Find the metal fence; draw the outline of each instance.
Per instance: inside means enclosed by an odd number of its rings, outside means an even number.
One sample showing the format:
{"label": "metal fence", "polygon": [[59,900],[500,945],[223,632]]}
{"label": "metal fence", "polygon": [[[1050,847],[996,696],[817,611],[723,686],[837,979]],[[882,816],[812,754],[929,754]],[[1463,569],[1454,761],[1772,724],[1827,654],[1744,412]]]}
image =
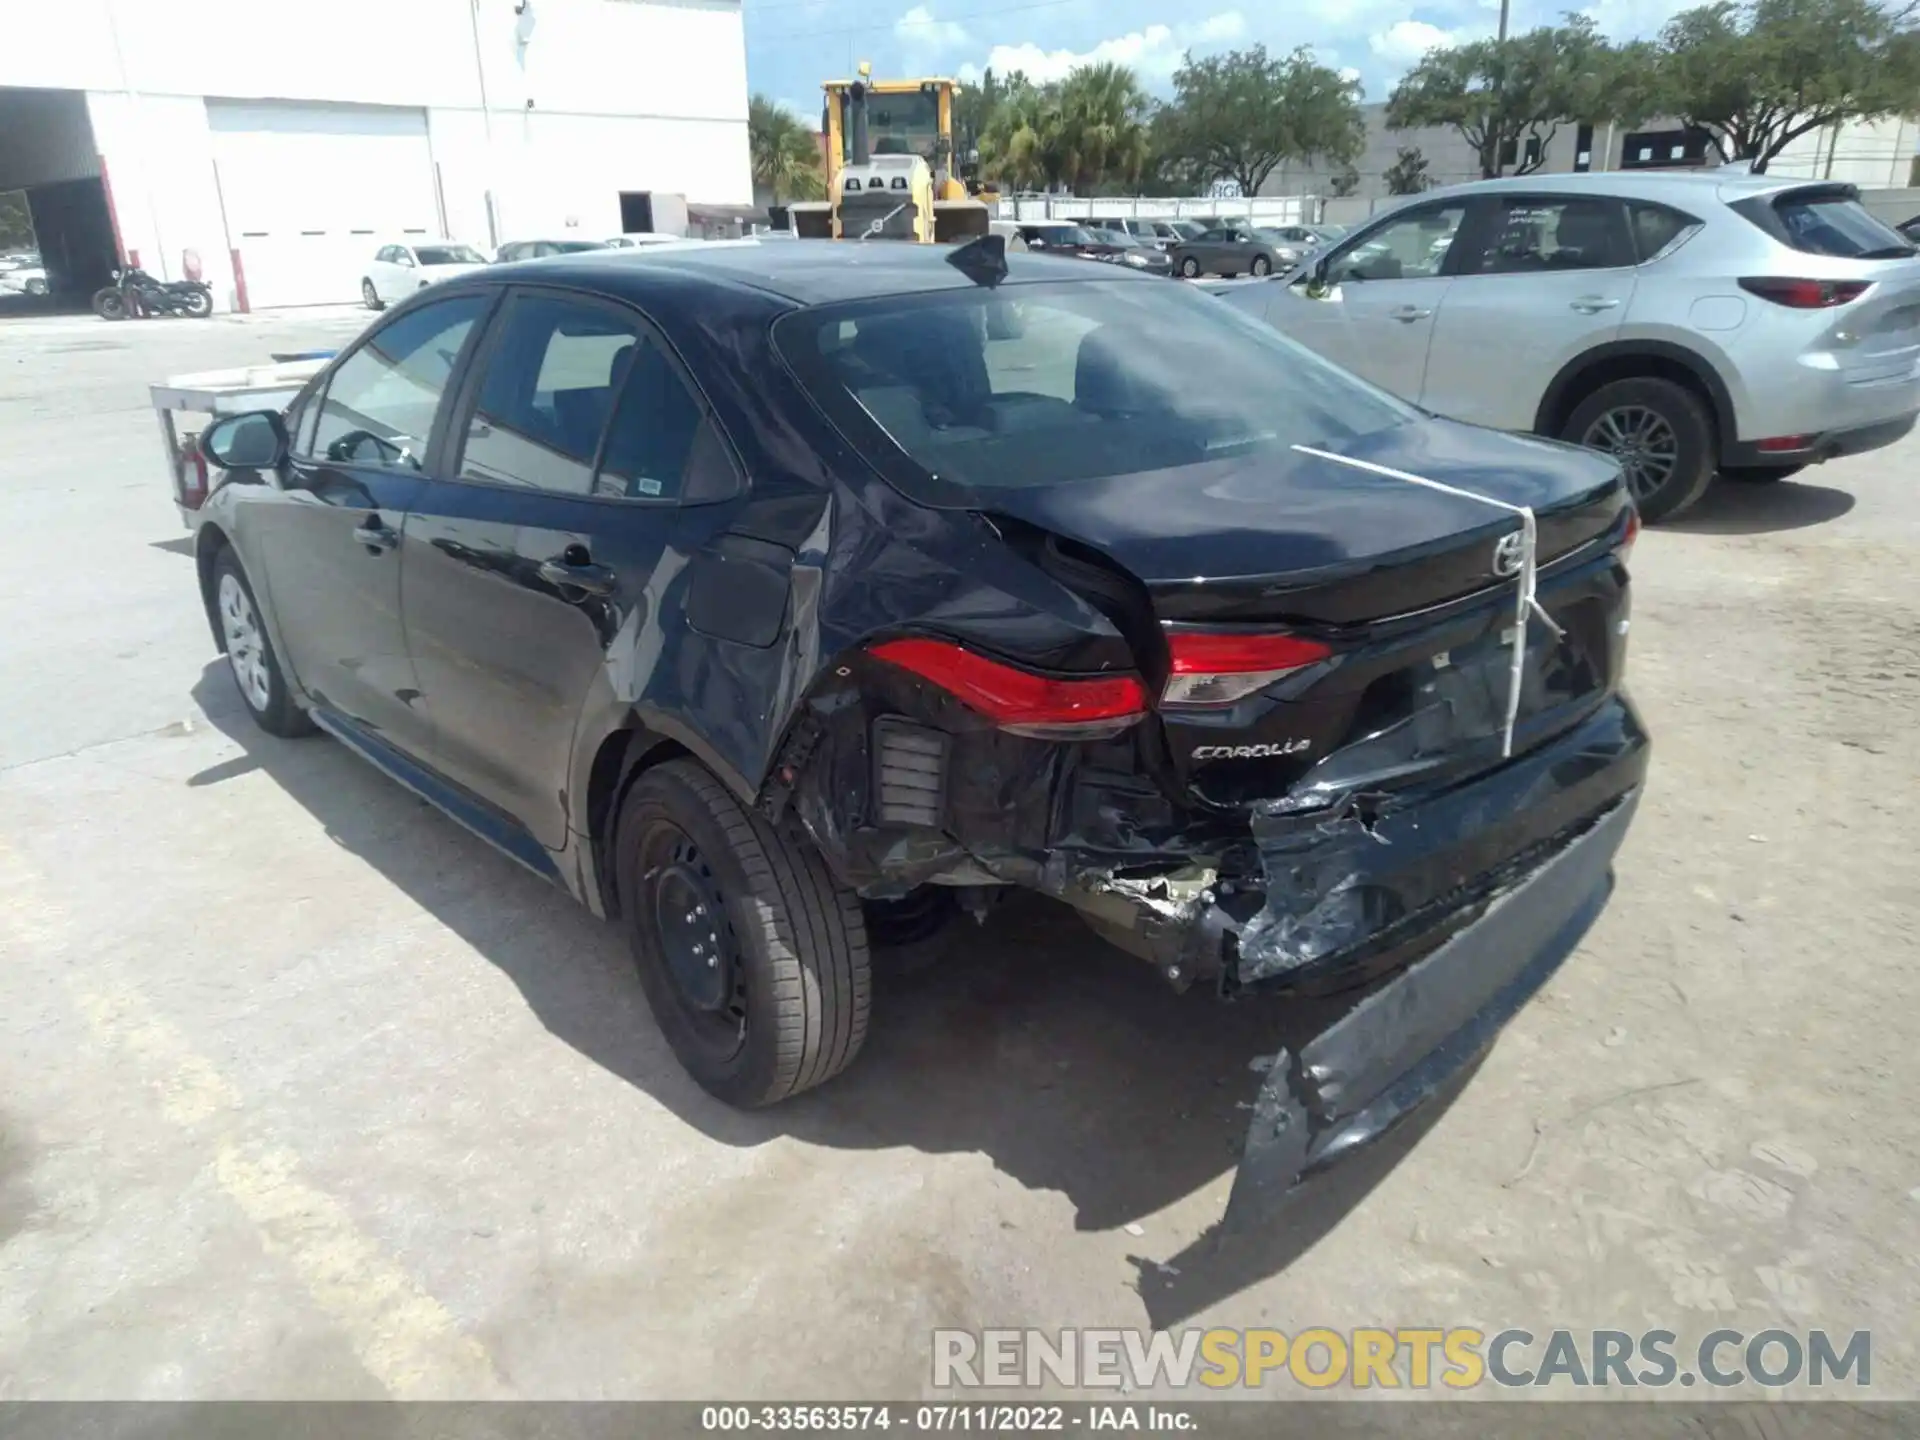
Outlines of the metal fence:
{"label": "metal fence", "polygon": [[1312,221],[1316,199],[1298,195],[1231,198],[1069,197],[1060,196],[1004,197],[995,205],[996,218],[1022,221],[1081,220],[1093,217],[1160,219],[1215,217],[1242,219],[1261,225],[1280,225]]}

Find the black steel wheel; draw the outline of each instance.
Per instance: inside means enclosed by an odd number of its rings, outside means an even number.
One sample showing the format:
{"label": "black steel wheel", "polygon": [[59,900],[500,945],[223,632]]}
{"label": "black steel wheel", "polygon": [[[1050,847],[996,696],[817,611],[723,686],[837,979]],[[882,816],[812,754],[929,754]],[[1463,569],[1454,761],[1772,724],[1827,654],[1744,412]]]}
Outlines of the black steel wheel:
{"label": "black steel wheel", "polygon": [[751,1109],[777,1102],[827,1080],[851,1063],[865,1039],[870,1000],[870,964],[859,899],[836,881],[808,837],[743,808],[716,778],[696,761],[681,758],[649,769],[634,783],[623,804],[614,843],[615,875],[622,916],[652,1014],[683,1067],[706,1091],[733,1105]]}

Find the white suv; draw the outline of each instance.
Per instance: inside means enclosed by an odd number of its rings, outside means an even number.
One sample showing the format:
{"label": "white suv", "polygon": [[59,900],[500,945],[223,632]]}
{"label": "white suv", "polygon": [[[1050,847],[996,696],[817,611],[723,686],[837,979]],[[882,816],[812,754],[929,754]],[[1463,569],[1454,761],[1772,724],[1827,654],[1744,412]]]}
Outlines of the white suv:
{"label": "white suv", "polygon": [[1647,521],[1673,516],[1701,495],[1715,473],[1747,481],[1775,480],[1821,460],[1884,446],[1908,433],[1920,411],[1920,249],[1864,210],[1852,185],[1704,172],[1540,176],[1474,183],[1427,194],[1355,230],[1301,271],[1222,291],[1222,300],[1258,315],[1321,354],[1424,408],[1456,419],[1572,440],[1617,455]]}

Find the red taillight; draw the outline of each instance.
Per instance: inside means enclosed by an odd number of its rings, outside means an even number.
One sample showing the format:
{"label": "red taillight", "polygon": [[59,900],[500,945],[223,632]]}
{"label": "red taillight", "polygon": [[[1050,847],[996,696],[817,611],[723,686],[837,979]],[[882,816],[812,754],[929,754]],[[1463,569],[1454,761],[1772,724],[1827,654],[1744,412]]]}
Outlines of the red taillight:
{"label": "red taillight", "polygon": [[1801,434],[1760,439],[1756,444],[1756,450],[1765,453],[1790,453],[1808,449],[1814,444],[1816,436],[1811,434]]}
{"label": "red taillight", "polygon": [[1260,690],[1289,673],[1324,660],[1333,652],[1319,641],[1284,633],[1223,632],[1172,630],[1167,632],[1171,671],[1162,698],[1163,706],[1194,708],[1228,706]]}
{"label": "red taillight", "polygon": [[950,642],[919,637],[885,642],[872,648],[871,655],[922,677],[1010,732],[1054,738],[1098,738],[1120,732],[1145,716],[1147,695],[1139,679],[1131,674],[1062,678],[1039,675],[986,657]]}
{"label": "red taillight", "polygon": [[1785,307],[1799,309],[1824,309],[1846,304],[1858,298],[1870,288],[1871,281],[1839,281],[1774,277],[1749,277],[1738,280],[1739,286],[1750,293]]}
{"label": "red taillight", "polygon": [[1615,551],[1622,562],[1629,559],[1636,541],[1641,530],[1642,522],[1637,508],[1630,508],[1623,537]]}

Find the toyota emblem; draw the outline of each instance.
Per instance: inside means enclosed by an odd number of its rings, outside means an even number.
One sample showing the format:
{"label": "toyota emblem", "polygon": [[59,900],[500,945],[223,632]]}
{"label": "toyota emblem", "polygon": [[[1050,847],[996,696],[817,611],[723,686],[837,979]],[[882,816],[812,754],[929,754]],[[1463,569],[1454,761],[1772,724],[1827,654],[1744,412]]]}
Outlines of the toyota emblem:
{"label": "toyota emblem", "polygon": [[1495,576],[1505,578],[1517,575],[1522,569],[1525,546],[1524,531],[1516,531],[1503,536],[1494,547],[1492,569]]}

